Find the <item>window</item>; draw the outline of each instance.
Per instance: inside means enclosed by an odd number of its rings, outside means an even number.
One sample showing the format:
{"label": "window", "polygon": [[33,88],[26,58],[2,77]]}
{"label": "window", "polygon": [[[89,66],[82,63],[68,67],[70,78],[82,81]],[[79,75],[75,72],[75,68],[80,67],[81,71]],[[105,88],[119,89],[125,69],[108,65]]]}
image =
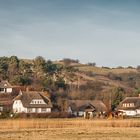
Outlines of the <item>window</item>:
{"label": "window", "polygon": [[124,102],[123,107],[134,107],[134,103],[125,103]]}
{"label": "window", "polygon": [[126,103],[125,104],[124,102],[123,107],[126,107]]}
{"label": "window", "polygon": [[31,113],[32,112],[32,108],[28,108],[28,113]]}
{"label": "window", "polygon": [[39,99],[41,100],[39,100],[35,99],[37,100],[32,100],[30,104],[44,104],[43,100]]}
{"label": "window", "polygon": [[4,93],[3,92],[5,91],[4,88],[0,88],[0,92]]}
{"label": "window", "polygon": [[41,112],[46,112],[46,108],[41,108]]}
{"label": "window", "polygon": [[36,108],[36,113],[40,113],[40,108]]}
{"label": "window", "polygon": [[134,103],[130,103],[130,107],[134,107]]}

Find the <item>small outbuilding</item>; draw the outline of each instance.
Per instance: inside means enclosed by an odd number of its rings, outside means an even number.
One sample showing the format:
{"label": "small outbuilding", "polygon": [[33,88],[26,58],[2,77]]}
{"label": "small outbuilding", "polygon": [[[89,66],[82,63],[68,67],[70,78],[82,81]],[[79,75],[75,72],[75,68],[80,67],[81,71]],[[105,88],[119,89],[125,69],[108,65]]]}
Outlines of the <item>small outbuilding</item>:
{"label": "small outbuilding", "polygon": [[105,105],[102,101],[98,100],[69,100],[68,103],[68,113],[77,117],[80,117],[89,118],[87,119],[99,116],[103,116],[101,115],[104,114],[107,110],[107,109]]}

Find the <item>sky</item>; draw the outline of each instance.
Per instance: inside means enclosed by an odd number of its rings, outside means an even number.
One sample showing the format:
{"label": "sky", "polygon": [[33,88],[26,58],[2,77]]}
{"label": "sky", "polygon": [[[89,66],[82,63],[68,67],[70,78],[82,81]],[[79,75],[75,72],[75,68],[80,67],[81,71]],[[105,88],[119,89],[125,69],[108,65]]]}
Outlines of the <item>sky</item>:
{"label": "sky", "polygon": [[37,56],[42,56],[47,59],[55,60],[59,60],[65,58],[79,59],[81,63],[95,62],[99,66],[107,66],[111,67],[124,66],[135,66],[140,65],[140,0],[0,0],[0,56],[8,56],[15,55],[21,58],[34,58]]}

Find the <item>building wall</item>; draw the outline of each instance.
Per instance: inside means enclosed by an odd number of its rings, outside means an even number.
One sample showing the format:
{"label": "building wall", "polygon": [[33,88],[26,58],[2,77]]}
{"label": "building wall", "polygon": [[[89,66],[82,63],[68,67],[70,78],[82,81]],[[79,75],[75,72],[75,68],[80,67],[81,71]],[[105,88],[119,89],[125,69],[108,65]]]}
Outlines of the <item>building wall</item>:
{"label": "building wall", "polygon": [[84,116],[84,111],[79,111],[78,114],[78,116],[82,116],[80,117]]}
{"label": "building wall", "polygon": [[93,118],[93,112],[89,112],[91,111],[87,112],[84,112],[84,118],[90,119]]}
{"label": "building wall", "polygon": [[123,111],[123,115],[128,116],[133,116],[137,115],[137,114],[136,110],[121,110],[119,111]]}
{"label": "building wall", "polygon": [[51,108],[28,108],[27,111],[27,113],[51,113]]}
{"label": "building wall", "polygon": [[138,116],[139,114],[140,116],[140,109],[138,109],[136,111]]}
{"label": "building wall", "polygon": [[27,113],[27,108],[23,107],[23,105],[21,101],[22,100],[15,100],[13,104],[13,112],[16,113],[24,113],[22,112]]}
{"label": "building wall", "polygon": [[12,88],[7,88],[6,91],[8,93],[12,93]]}
{"label": "building wall", "polygon": [[27,108],[23,107],[23,105],[21,101],[22,100],[16,100],[15,102],[14,100],[13,107],[13,112],[16,113],[24,113],[22,112],[27,113],[51,113],[51,108]]}
{"label": "building wall", "polygon": [[0,91],[0,93],[12,93],[12,88],[1,88]]}

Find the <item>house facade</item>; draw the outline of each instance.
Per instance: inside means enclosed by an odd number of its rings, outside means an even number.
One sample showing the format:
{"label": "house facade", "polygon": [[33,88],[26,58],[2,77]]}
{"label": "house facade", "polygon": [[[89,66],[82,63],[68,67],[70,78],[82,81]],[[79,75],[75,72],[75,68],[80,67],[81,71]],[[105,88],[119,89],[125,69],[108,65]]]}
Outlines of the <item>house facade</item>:
{"label": "house facade", "polygon": [[13,100],[13,112],[16,113],[51,113],[51,110],[52,106],[51,102],[49,98],[45,96],[43,92],[38,92],[34,91],[32,92],[24,92],[20,91],[19,95]]}
{"label": "house facade", "polygon": [[117,110],[120,112],[122,112],[123,116],[133,116],[131,117],[136,116],[140,116],[140,97],[126,97],[119,105]]}
{"label": "house facade", "polygon": [[0,93],[12,93],[12,89],[13,89],[11,85],[8,81],[0,81]]}
{"label": "house facade", "polygon": [[0,80],[0,113],[3,112],[11,112],[12,108],[13,100],[18,94],[17,89],[17,87],[12,86],[8,81]]}
{"label": "house facade", "polygon": [[77,117],[92,118],[95,116],[97,115],[95,114],[102,114],[106,112],[107,110],[107,109],[105,105],[102,101],[98,100],[69,100],[68,103],[68,113]]}

